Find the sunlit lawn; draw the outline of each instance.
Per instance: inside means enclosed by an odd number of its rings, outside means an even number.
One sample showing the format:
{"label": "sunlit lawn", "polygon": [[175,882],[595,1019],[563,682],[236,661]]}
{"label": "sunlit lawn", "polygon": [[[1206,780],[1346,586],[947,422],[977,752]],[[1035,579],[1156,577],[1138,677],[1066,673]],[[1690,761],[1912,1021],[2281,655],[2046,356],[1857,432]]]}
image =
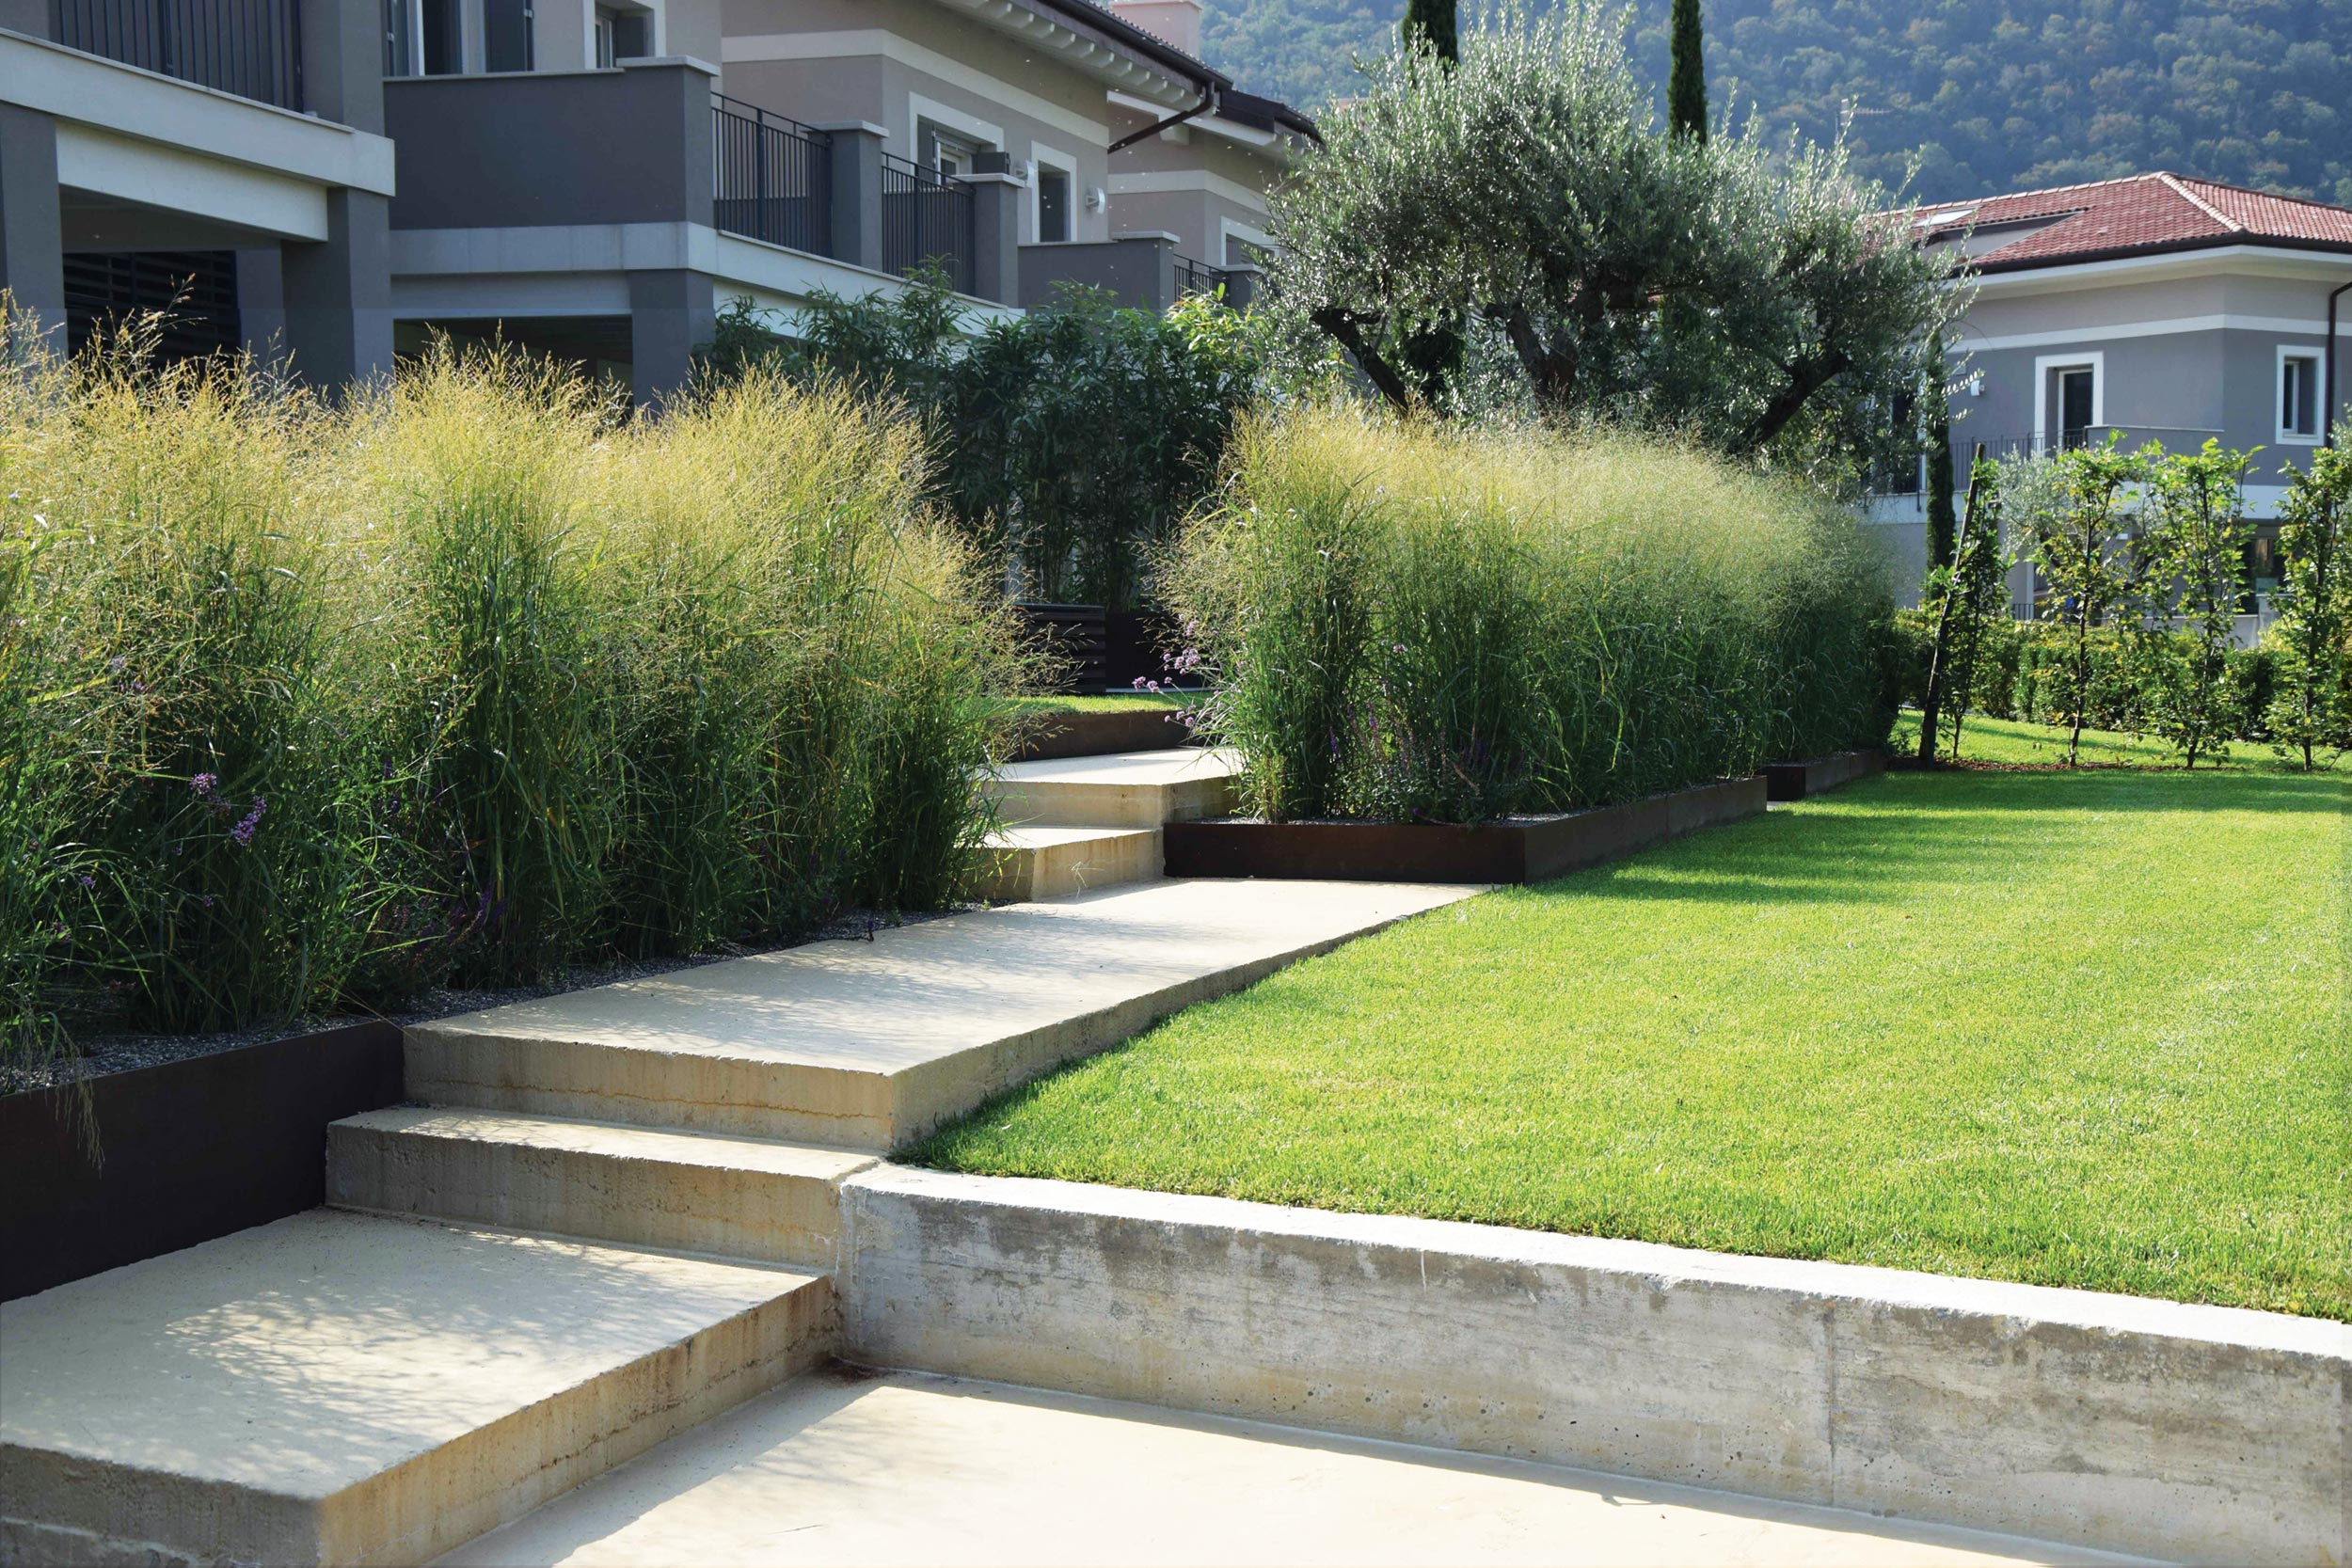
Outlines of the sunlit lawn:
{"label": "sunlit lawn", "polygon": [[984,1109],[917,1151],[917,1159],[962,1170],[1061,1178],[1350,1210],[1422,1214],[1781,1256],[1830,1259],[2352,1318],[2344,1018],[2345,778],[2169,771],[1896,774],[1551,884],[1489,894],[1298,965]]}
{"label": "sunlit lawn", "polygon": [[[1970,714],[1961,728],[1960,755],[1963,762],[2011,766],[2053,766],[2065,764],[2069,733],[2066,728]],[[2079,766],[2181,767],[2183,759],[2160,737],[2086,728],[2077,752]],[[2300,771],[2300,758],[2282,759],[2265,742],[2232,741],[2217,767],[2231,770]],[[1892,747],[1898,756],[1916,753],[1919,715],[1908,710],[1899,720]],[[2334,759],[2337,771],[2352,772],[2352,757]],[[2199,768],[2217,765],[2215,759],[2201,754]],[[2318,759],[2323,765],[2331,760],[2323,752]]]}

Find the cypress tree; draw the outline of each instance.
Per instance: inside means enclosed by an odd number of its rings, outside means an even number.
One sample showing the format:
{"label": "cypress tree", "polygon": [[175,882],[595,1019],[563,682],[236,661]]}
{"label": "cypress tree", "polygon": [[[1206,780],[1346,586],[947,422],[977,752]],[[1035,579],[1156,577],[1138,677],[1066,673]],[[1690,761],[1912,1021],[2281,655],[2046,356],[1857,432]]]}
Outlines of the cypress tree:
{"label": "cypress tree", "polygon": [[1708,138],[1708,100],[1703,57],[1702,24],[1699,0],[1673,0],[1671,22],[1671,68],[1668,96],[1669,116],[1674,134],[1692,136],[1702,143]]}
{"label": "cypress tree", "polygon": [[1948,399],[1944,381],[1944,358],[1940,333],[1930,346],[1931,374],[1926,388],[1926,505],[1928,565],[1931,571],[1951,565],[1953,561],[1957,522],[1950,492],[1954,477]]}
{"label": "cypress tree", "polygon": [[1438,58],[1447,62],[1458,61],[1458,46],[1455,0],[1407,0],[1400,26],[1404,40],[1409,48],[1417,38],[1423,40]]}

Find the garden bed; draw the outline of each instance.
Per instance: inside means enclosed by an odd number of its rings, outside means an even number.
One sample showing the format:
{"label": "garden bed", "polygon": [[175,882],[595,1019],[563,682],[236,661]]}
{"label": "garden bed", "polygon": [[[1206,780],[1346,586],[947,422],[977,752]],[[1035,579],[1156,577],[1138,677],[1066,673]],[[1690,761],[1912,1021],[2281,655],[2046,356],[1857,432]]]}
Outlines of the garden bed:
{"label": "garden bed", "polygon": [[1184,706],[1117,699],[1117,706],[1082,709],[1049,709],[1028,719],[1009,760],[1028,761],[1157,750],[1198,744]]}
{"label": "garden bed", "polygon": [[403,1087],[402,1030],[391,1022],[366,1021],[99,1076],[84,1081],[103,1148],[94,1161],[83,1146],[74,1085],[0,1096],[0,1188],[9,1198],[0,1221],[0,1300],[12,1299],[316,1207],[324,1201],[326,1128],[333,1120],[398,1102]]}
{"label": "garden bed", "polygon": [[1169,823],[1162,830],[1168,876],[1501,883],[1540,881],[1662,843],[1698,830],[1756,815],[1767,809],[1765,780],[1756,776],[1708,784],[1633,802],[1569,814],[1462,825],[1326,820],[1273,823],[1237,818]]}
{"label": "garden bed", "polygon": [[1806,799],[1886,769],[1887,756],[1879,751],[1851,751],[1805,760],[1768,764],[1763,771],[1770,800],[1779,802]]}

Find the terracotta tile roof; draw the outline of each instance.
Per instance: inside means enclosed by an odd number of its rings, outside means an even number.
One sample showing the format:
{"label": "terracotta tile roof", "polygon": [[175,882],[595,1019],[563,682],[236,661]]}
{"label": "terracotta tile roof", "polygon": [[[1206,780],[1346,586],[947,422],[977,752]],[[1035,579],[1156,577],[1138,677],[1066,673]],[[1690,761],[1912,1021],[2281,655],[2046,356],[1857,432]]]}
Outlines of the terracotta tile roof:
{"label": "terracotta tile roof", "polygon": [[[2121,256],[2239,244],[2352,251],[2352,210],[2161,172],[2116,180],[1921,208],[1915,221],[1933,237],[1955,236],[1972,225],[1980,249],[1971,263],[1975,271],[1995,272],[2071,263]],[[2002,244],[2002,233],[2013,225],[2016,236]]]}

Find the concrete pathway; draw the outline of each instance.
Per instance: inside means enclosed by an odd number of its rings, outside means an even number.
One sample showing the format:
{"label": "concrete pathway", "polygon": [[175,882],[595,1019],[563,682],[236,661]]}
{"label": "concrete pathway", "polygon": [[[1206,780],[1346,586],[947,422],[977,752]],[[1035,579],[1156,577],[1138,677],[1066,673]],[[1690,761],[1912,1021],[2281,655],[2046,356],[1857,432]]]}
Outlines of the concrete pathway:
{"label": "concrete pathway", "polygon": [[1001,1564],[1971,1564],[2127,1560],[2009,1538],[1560,1469],[921,1374],[817,1373],[750,1403],[443,1560],[467,1565],[586,1565]]}
{"label": "concrete pathway", "polygon": [[818,1142],[840,1148],[888,1150],[1053,1066],[1122,1041],[1170,1011],[1244,987],[1281,966],[1400,919],[1470,896],[1476,889],[1403,884],[1158,880],[879,931],[871,942],[834,941],[411,1026],[406,1035],[406,1090],[425,1102]]}

